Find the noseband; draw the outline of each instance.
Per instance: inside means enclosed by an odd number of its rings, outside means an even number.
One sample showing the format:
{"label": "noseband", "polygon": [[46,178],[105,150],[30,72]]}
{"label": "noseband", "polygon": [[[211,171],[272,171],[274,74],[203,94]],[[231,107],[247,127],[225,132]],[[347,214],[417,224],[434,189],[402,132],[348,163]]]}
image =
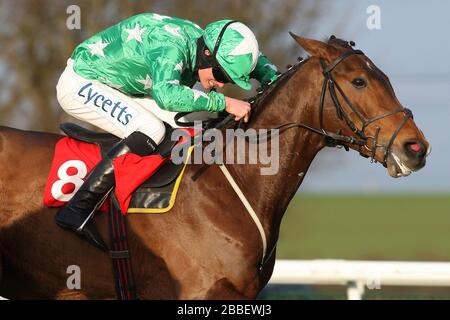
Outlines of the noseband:
{"label": "noseband", "polygon": [[[371,158],[371,162],[373,162],[378,148],[384,149],[383,163],[385,164],[391,148],[397,136],[408,120],[413,117],[411,110],[406,108],[400,107],[394,110],[371,118],[367,118],[352,104],[339,85],[333,78],[332,71],[344,60],[348,57],[355,54],[363,54],[362,50],[352,50],[346,52],[340,56],[328,66],[323,59],[319,59],[322,68],[322,72],[324,76],[320,99],[320,129],[327,141],[327,145],[332,146],[340,145],[348,148],[345,144],[359,145],[358,151],[362,156]],[[335,107],[337,116],[340,120],[344,120],[347,125],[358,137],[356,139],[350,136],[346,136],[340,135],[340,130],[335,134],[331,134],[324,129],[323,120],[324,102],[327,89],[329,90],[333,103]],[[371,123],[396,114],[402,112],[404,113],[404,118],[394,132],[386,145],[379,145],[378,142],[380,127],[376,127],[374,136],[370,136],[366,135],[365,130]],[[344,110],[337,96],[338,91],[345,103],[360,120],[363,128],[359,129]],[[369,156],[363,153],[363,148],[371,152]],[[371,146],[368,145],[369,140],[372,140]]]}

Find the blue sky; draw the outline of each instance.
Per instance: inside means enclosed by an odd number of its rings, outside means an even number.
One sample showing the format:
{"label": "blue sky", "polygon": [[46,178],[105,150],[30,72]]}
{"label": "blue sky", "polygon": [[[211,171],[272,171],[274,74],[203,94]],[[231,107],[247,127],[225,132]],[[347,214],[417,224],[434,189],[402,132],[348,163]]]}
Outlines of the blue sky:
{"label": "blue sky", "polygon": [[[347,153],[341,150],[328,150],[319,154],[314,163],[302,186],[302,191],[329,192],[450,192],[450,171],[449,167],[450,149],[450,43],[448,35],[450,28],[450,1],[408,1],[404,0],[382,1],[350,0],[335,2],[327,10],[330,18],[323,19],[320,28],[315,30],[311,37],[322,39],[331,34],[347,40],[354,40],[358,48],[363,50],[390,78],[401,103],[413,110],[416,122],[432,145],[433,151],[428,160],[427,166],[420,171],[406,178],[394,179],[388,176],[386,170],[380,165],[370,164],[368,160],[360,157],[354,152]],[[366,27],[367,7],[373,4],[381,8],[381,30],[370,30]]]}

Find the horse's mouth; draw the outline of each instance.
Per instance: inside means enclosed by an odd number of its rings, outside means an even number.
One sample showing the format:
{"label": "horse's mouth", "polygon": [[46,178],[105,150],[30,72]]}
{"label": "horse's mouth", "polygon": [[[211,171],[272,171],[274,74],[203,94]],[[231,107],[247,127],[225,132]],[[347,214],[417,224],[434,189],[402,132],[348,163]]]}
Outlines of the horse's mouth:
{"label": "horse's mouth", "polygon": [[409,176],[415,170],[411,169],[405,164],[402,161],[395,153],[391,152],[388,157],[386,163],[387,169],[390,176],[396,178]]}

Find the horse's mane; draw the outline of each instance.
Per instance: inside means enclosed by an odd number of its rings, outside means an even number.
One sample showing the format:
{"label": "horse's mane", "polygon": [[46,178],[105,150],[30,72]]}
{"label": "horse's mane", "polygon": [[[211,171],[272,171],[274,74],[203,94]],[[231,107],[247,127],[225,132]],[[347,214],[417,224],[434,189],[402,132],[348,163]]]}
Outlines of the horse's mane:
{"label": "horse's mane", "polygon": [[325,42],[329,45],[333,46],[333,47],[342,49],[342,48],[351,50],[354,45],[355,47],[355,43],[352,41],[348,41],[338,38],[333,35],[331,35],[328,39],[323,42]]}
{"label": "horse's mane", "polygon": [[[302,66],[308,61],[310,57],[304,58],[300,56],[297,59],[297,63],[294,65],[287,65],[287,69],[284,73],[278,72],[278,78],[274,81],[267,84],[263,90],[264,85],[257,89],[257,94],[247,100],[252,104],[253,108],[256,112],[261,111],[261,107],[267,99],[271,97],[276,90],[284,83]],[[328,39],[323,40],[328,44],[338,49],[343,49],[353,50],[352,47],[356,44],[352,41],[348,41],[338,38],[332,35]]]}
{"label": "horse's mane", "polygon": [[303,57],[298,57],[297,61],[299,61],[294,65],[288,65],[287,70],[283,73],[279,72],[276,80],[272,82],[267,83],[263,90],[263,86],[257,89],[257,94],[248,100],[253,106],[252,108],[256,110],[261,109],[259,106],[264,104],[265,100],[271,96],[272,96],[275,91],[284,83],[304,64],[310,59],[308,58],[304,59]]}

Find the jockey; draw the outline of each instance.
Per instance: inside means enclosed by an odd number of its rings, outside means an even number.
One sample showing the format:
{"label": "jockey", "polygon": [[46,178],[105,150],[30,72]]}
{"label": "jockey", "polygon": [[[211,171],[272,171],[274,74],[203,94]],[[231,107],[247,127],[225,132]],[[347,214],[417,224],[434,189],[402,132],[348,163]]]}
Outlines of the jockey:
{"label": "jockey", "polygon": [[[66,206],[60,209],[55,218],[56,223],[61,227],[74,231],[101,249],[106,249],[91,218],[101,202],[114,187],[113,159],[128,152],[144,156],[152,154],[158,145],[165,137],[165,126],[155,110],[160,108],[172,112],[186,112],[201,111],[216,112],[225,111],[235,116],[235,120],[243,119],[247,123],[250,113],[249,103],[226,96],[211,89],[222,88],[225,83],[233,83],[246,90],[251,90],[250,77],[264,84],[277,79],[277,69],[259,50],[257,41],[252,31],[244,24],[236,21],[224,20],[211,23],[203,31],[198,25],[186,20],[149,13],[143,13],[124,20],[86,40],[76,47],[57,85],[57,98],[62,108],[72,116],[102,129],[122,139],[92,171],[86,180]],[[192,88],[198,80],[204,89],[211,90],[208,94]]]}

